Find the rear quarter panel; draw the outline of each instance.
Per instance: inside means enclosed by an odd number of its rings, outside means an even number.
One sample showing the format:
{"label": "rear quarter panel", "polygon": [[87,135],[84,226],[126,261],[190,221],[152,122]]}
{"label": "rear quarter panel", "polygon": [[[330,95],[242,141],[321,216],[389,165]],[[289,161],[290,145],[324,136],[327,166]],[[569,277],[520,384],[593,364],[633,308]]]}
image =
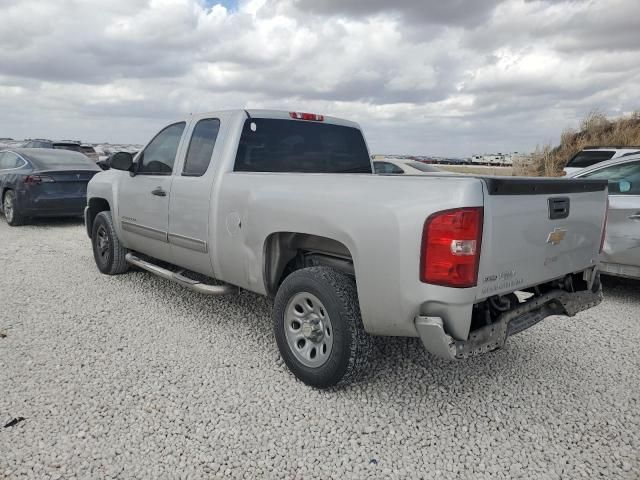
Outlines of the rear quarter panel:
{"label": "rear quarter panel", "polygon": [[[417,336],[413,319],[433,297],[449,305],[448,312],[466,319],[469,315],[476,289],[450,289],[421,283],[419,279],[420,252],[423,226],[428,216],[435,211],[464,206],[482,206],[483,199],[481,181],[470,177],[432,176],[392,176],[339,174],[245,173],[234,172],[225,175],[218,192],[211,240],[214,247],[212,258],[216,275],[220,279],[262,294],[266,293],[264,274],[266,239],[275,232],[299,232],[331,238],[345,244],[353,258],[360,304],[365,328],[372,334]],[[459,336],[467,335],[462,325]]]}

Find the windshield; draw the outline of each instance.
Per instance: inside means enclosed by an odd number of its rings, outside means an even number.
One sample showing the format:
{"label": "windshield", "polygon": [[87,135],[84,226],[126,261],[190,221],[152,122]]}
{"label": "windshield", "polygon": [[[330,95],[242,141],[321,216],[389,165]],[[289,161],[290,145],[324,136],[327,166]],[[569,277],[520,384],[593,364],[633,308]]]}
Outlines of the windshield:
{"label": "windshield", "polygon": [[316,122],[275,119],[246,119],[236,155],[235,171],[254,172],[340,173],[372,173],[371,163],[362,133],[357,128]]}
{"label": "windshield", "polygon": [[596,151],[582,151],[577,154],[568,162],[567,167],[574,168],[585,168],[591,166],[600,162],[608,160],[612,158],[616,151],[602,150]]}

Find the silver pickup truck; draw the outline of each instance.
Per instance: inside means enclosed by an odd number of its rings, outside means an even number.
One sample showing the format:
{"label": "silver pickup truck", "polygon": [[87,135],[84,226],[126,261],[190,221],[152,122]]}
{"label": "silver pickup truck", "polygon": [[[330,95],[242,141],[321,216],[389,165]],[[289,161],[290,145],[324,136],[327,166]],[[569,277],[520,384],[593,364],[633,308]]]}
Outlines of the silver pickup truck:
{"label": "silver pickup truck", "polygon": [[122,274],[132,265],[207,295],[233,294],[241,288],[274,298],[273,324],[279,351],[291,371],[307,384],[322,388],[354,380],[365,370],[373,336],[419,336],[428,352],[450,359],[464,359],[503,347],[507,338],[554,314],[572,316],[602,300],[597,264],[605,226],[607,183],[602,180],[582,180],[479,177],[435,173],[418,176],[374,175],[366,143],[357,123],[309,113],[252,110],[237,110],[194,115],[163,128],[136,156],[123,152],[112,156],[109,170],[95,175],[89,184],[85,220],[97,266],[103,274]]}

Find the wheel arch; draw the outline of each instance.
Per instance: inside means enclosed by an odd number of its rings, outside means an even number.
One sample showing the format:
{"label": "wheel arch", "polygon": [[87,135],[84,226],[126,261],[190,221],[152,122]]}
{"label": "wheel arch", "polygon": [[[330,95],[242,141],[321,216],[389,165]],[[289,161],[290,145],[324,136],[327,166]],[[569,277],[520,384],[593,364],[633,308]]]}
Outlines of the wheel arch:
{"label": "wheel arch", "polygon": [[88,207],[87,214],[85,220],[86,225],[87,233],[90,239],[92,237],[93,223],[96,217],[100,212],[105,211],[111,211],[111,207],[109,203],[106,199],[99,197],[93,197],[88,200]]}
{"label": "wheel arch", "polygon": [[352,252],[343,242],[327,237],[297,232],[274,232],[265,239],[264,246],[264,253],[263,272],[266,292],[270,297],[274,297],[280,285],[288,275],[299,269],[314,266],[327,266],[351,275],[355,276],[354,262]]}

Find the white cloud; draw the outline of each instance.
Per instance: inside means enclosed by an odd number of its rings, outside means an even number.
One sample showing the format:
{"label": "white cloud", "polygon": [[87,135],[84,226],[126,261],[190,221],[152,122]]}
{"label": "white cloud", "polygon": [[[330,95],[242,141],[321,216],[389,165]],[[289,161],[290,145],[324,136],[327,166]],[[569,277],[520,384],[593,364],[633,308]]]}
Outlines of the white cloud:
{"label": "white cloud", "polygon": [[475,151],[532,149],[539,142],[558,139],[559,131],[595,107],[612,114],[640,109],[637,93],[640,82],[640,45],[634,23],[636,0],[613,0],[609,2],[509,1],[445,2],[438,0],[367,1],[307,0],[243,0],[233,9],[198,0],[57,0],[0,0],[3,21],[0,43],[0,136],[29,137],[79,137],[88,141],[143,142],[165,123],[194,111],[250,107],[297,109],[347,117],[363,123],[373,151],[467,155]]}

